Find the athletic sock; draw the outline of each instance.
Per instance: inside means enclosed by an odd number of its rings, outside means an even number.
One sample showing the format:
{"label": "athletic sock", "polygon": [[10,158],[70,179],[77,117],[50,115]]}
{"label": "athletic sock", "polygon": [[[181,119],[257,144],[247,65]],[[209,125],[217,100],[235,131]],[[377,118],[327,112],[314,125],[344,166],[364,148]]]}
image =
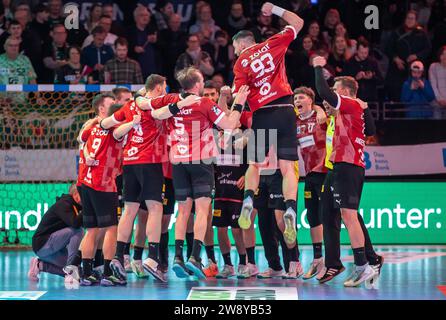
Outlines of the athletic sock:
{"label": "athletic sock", "polygon": [[150,258],[158,262],[159,262],[158,255],[159,257],[159,243],[151,242],[149,242],[149,258]]}
{"label": "athletic sock", "polygon": [[160,254],[160,259],[161,263],[163,263],[167,264],[168,262],[168,250],[169,234],[167,231],[166,233],[162,233],[160,239],[160,248],[159,246]]}
{"label": "athletic sock", "polygon": [[82,254],[81,250],[78,250],[76,254],[68,261],[67,260],[67,265],[69,265],[80,266],[80,265],[82,261]]}
{"label": "athletic sock", "polygon": [[359,248],[353,248],[354,262],[356,266],[362,266],[366,264],[367,262],[364,246]]}
{"label": "athletic sock", "polygon": [[93,259],[82,259],[82,268],[84,276],[84,277],[88,277],[92,274],[93,264]]}
{"label": "athletic sock", "polygon": [[184,261],[183,251],[184,241],[185,240],[175,240],[175,257],[177,257]]}
{"label": "athletic sock", "polygon": [[322,242],[318,242],[320,243],[313,243],[313,251],[314,259],[317,259],[322,257]]}
{"label": "athletic sock", "polygon": [[244,191],[244,199],[248,199],[246,198],[250,197],[252,201],[254,198],[254,191],[252,190],[248,190],[250,189]]}
{"label": "athletic sock", "polygon": [[246,253],[244,254],[240,254],[239,252],[239,265],[246,265]]}
{"label": "athletic sock", "polygon": [[190,233],[186,233],[186,237],[187,253],[187,258],[188,260],[192,253],[193,244],[194,240],[194,233],[192,232],[188,232]]}
{"label": "athletic sock", "polygon": [[94,268],[101,266],[104,264],[104,259],[103,254],[101,249],[97,249],[96,252],[94,259]]}
{"label": "athletic sock", "polygon": [[142,260],[142,256],[144,249],[144,247],[142,247],[134,246],[133,259],[134,260]]}
{"label": "athletic sock", "polygon": [[110,276],[111,274],[112,276],[112,271],[110,267],[111,260],[108,260],[104,259],[104,271],[103,275],[106,277]]}
{"label": "athletic sock", "polygon": [[289,260],[289,262],[294,262],[299,261],[298,257],[297,246],[296,244],[296,246],[290,249],[291,248],[287,248]]}
{"label": "athletic sock", "polygon": [[222,254],[224,261],[225,265],[233,266],[232,265],[231,259],[230,255],[230,252],[227,253],[223,254]]}
{"label": "athletic sock", "polygon": [[193,241],[192,253],[191,254],[195,259],[197,262],[201,261],[200,252],[201,254],[201,249],[203,242],[199,240],[195,239]]}
{"label": "athletic sock", "polygon": [[119,260],[122,265],[124,264],[124,252],[126,244],[126,243],[121,241],[117,241],[116,253],[115,255],[118,260]]}
{"label": "athletic sock", "polygon": [[292,199],[287,199],[289,200],[285,200],[285,205],[287,210],[289,208],[293,209],[294,212],[296,212],[297,204],[296,206],[296,201]]}
{"label": "athletic sock", "polygon": [[124,249],[124,253],[122,254],[126,255],[130,255],[130,249],[131,243],[126,243],[126,245]]}
{"label": "athletic sock", "polygon": [[210,246],[205,246],[206,253],[208,258],[209,259],[214,263],[216,264],[216,260],[214,250],[214,245],[208,245]]}
{"label": "athletic sock", "polygon": [[255,257],[255,246],[247,248],[246,249],[247,257],[248,259],[248,263],[255,264],[256,264]]}

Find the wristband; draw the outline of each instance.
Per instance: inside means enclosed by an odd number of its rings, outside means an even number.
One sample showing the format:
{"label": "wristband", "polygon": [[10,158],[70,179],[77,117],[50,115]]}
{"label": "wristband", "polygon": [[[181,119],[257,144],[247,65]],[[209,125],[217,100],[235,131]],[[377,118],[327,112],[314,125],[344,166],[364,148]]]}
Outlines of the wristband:
{"label": "wristband", "polygon": [[273,4],[272,13],[280,17],[282,17],[286,10],[278,6],[274,5]]}
{"label": "wristband", "polygon": [[171,114],[174,115],[175,115],[180,112],[180,110],[177,105],[176,103],[172,103],[168,105],[168,108]]}
{"label": "wristband", "polygon": [[236,104],[233,106],[233,110],[235,111],[239,111],[238,112],[242,113],[243,107],[244,106],[240,104]]}
{"label": "wristband", "polygon": [[100,127],[104,130],[108,130],[106,129],[102,126],[102,121],[105,119],[101,119],[101,121],[99,123]]}

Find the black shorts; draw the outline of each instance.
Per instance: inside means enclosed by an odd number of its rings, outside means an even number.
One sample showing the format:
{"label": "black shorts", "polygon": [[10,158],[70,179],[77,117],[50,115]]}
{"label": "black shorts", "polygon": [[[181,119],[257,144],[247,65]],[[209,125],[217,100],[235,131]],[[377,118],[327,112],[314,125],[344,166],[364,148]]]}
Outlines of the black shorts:
{"label": "black shorts", "polygon": [[174,190],[173,183],[172,179],[166,178],[165,177],[163,188],[163,215],[170,215],[174,214],[175,200],[175,195]]}
{"label": "black shorts", "polygon": [[228,227],[235,228],[239,228],[238,219],[240,215],[242,204],[241,202],[224,201],[220,201],[216,200],[214,203],[212,222],[212,226],[221,228]]}
{"label": "black shorts", "polygon": [[281,171],[277,169],[273,175],[261,175],[260,178],[259,189],[258,189],[254,198],[254,208],[267,208],[278,210],[285,211],[286,209],[284,198],[282,192],[282,176]]}
{"label": "black shorts", "polygon": [[116,192],[107,192],[97,191],[87,186],[83,185],[81,189],[82,195],[83,228],[103,228],[113,226],[118,224],[118,196]]}
{"label": "black shorts", "polygon": [[335,163],[333,169],[333,192],[334,208],[342,208],[358,210],[365,178],[365,169],[361,167],[348,163],[340,162],[342,163]]}
{"label": "black shorts", "polygon": [[173,165],[173,184],[175,192],[175,199],[178,201],[184,201],[188,198],[196,199],[203,197],[207,197],[211,198],[213,194],[214,184],[214,168],[213,164],[190,164],[181,163]]}
{"label": "black shorts", "polygon": [[305,184],[304,195],[305,207],[307,210],[307,219],[311,228],[316,227],[322,224],[321,213],[321,209],[320,202],[322,187],[325,179],[326,173],[311,172],[305,176]]}
{"label": "black shorts", "polygon": [[263,162],[271,146],[273,146],[277,152],[277,158],[280,159],[293,161],[298,160],[298,155],[297,148],[298,142],[296,132],[297,132],[296,117],[297,117],[293,107],[281,106],[283,107],[268,107],[259,109],[253,113],[252,128],[256,145],[255,150],[255,154],[248,152],[248,159],[257,163]]}
{"label": "black shorts", "polygon": [[143,164],[127,165],[123,166],[124,194],[124,202],[140,202],[146,200],[150,200],[162,202],[162,190],[164,179],[162,168],[162,164],[158,163],[152,164]]}
{"label": "black shorts", "polygon": [[118,176],[117,176],[115,180],[117,188],[118,198],[119,202],[119,206],[122,207],[124,206],[123,191],[123,176],[122,174]]}

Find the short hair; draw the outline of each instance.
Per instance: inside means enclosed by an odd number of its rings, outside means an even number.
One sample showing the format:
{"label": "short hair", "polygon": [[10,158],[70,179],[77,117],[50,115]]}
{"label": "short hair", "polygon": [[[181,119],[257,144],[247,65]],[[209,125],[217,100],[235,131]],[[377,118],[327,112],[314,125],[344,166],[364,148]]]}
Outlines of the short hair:
{"label": "short hair", "polygon": [[129,46],[128,43],[127,39],[122,37],[120,37],[116,39],[114,44],[115,48],[119,45],[128,47]]}
{"label": "short hair", "polygon": [[76,50],[80,55],[82,52],[82,51],[80,47],[76,46],[70,46],[67,51],[68,53],[69,54],[71,50]]}
{"label": "short hair", "polygon": [[113,89],[112,88],[112,92],[115,98],[117,98],[123,93],[131,93],[130,89],[126,88],[128,87],[119,86],[117,87]]}
{"label": "short hair", "polygon": [[99,107],[103,104],[105,99],[108,98],[114,99],[114,96],[110,93],[100,93],[95,96],[92,101],[92,105],[96,114],[98,115],[99,113]]}
{"label": "short hair", "polygon": [[152,74],[146,78],[145,87],[146,91],[150,91],[154,90],[157,85],[162,85],[166,80],[167,79],[163,76],[156,74]]}
{"label": "short hair", "polygon": [[122,108],[123,104],[119,103],[114,103],[116,104],[112,104],[109,109],[108,112],[107,116],[111,116],[113,114],[121,108]]}
{"label": "short hair", "polygon": [[19,21],[14,19],[15,20],[11,20],[9,24],[8,28],[12,26],[13,25],[20,25],[21,26],[20,22]]}
{"label": "short hair", "polygon": [[61,27],[65,29],[63,30],[66,30],[65,26],[63,24],[59,23],[58,24],[54,24],[51,28],[51,31],[53,31],[57,28]]}
{"label": "short hair", "polygon": [[180,85],[184,90],[187,90],[193,88],[196,83],[199,82],[200,78],[199,75],[202,73],[197,68],[190,66],[192,67],[188,67],[181,70],[176,74],[176,78]]}
{"label": "short hair", "polygon": [[145,11],[149,12],[150,15],[151,13],[151,12],[147,7],[140,5],[136,5],[138,6],[134,9],[133,14],[134,19],[136,19],[136,16],[140,14],[141,11]]}
{"label": "short hair", "polygon": [[105,27],[104,29],[103,27],[99,25],[97,26],[93,29],[91,33],[93,34],[91,35],[102,34],[106,33]]}
{"label": "short hair", "polygon": [[187,36],[187,41],[189,41],[191,37],[196,37],[199,41],[200,39],[200,38],[198,34],[199,33],[192,33]]}
{"label": "short hair", "polygon": [[13,38],[12,36],[11,36],[7,38],[3,46],[3,47],[5,51],[7,47],[11,41],[19,41],[17,42],[21,43],[21,40]]}
{"label": "short hair", "polygon": [[205,80],[204,88],[207,89],[215,89],[217,90],[216,86],[215,86],[213,81],[211,80],[207,80],[206,82]]}
{"label": "short hair", "polygon": [[215,33],[214,38],[217,39],[217,38],[222,37],[227,39],[228,37],[228,33],[226,31],[222,30],[217,30]]}
{"label": "short hair", "polygon": [[49,9],[47,5],[41,3],[39,4],[34,8],[33,12],[36,14],[40,12],[49,12]]}
{"label": "short hair", "polygon": [[302,86],[295,89],[294,92],[295,95],[299,94],[303,94],[311,98],[311,99],[314,104],[315,99],[315,95],[314,91],[310,88],[308,87]]}
{"label": "short hair", "polygon": [[370,48],[370,46],[369,42],[364,36],[360,36],[357,41],[357,42],[358,49],[360,45],[361,46],[365,48]]}
{"label": "short hair", "polygon": [[343,87],[347,88],[352,96],[356,96],[358,89],[358,83],[353,77],[349,76],[340,76],[334,78],[335,83],[338,82],[340,82]]}
{"label": "short hair", "polygon": [[232,41],[234,42],[240,40],[247,40],[250,42],[255,42],[255,38],[253,33],[251,31],[247,30],[241,30],[233,36]]}

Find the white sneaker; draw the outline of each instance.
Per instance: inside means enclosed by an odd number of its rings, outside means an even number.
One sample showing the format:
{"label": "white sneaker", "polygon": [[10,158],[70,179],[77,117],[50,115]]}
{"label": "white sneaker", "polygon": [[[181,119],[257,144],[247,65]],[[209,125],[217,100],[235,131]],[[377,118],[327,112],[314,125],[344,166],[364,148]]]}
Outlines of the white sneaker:
{"label": "white sneaker", "polygon": [[[80,276],[79,267],[74,265],[68,265],[63,268],[63,270],[66,275],[65,277],[69,276],[70,277],[75,281],[80,282]],[[70,278],[68,278],[68,281],[70,281]]]}
{"label": "white sneaker", "polygon": [[283,216],[283,220],[285,225],[285,229],[283,233],[285,242],[289,245],[295,244],[296,240],[296,234],[297,236],[296,227],[296,215],[295,211],[291,208],[288,208]]}
{"label": "white sneaker", "polygon": [[251,278],[253,276],[257,276],[259,273],[259,269],[258,271],[257,265],[250,263],[247,264],[250,274]]}
{"label": "white sneaker", "polygon": [[39,281],[39,277],[38,276],[40,272],[39,266],[39,262],[38,258],[34,257],[30,260],[30,265],[28,273],[28,276],[29,280],[37,282]]}
{"label": "white sneaker", "polygon": [[240,279],[246,279],[250,277],[251,276],[250,273],[249,267],[247,265],[239,264],[238,267],[237,274],[237,278]]}
{"label": "white sneaker", "polygon": [[253,210],[253,200],[249,197],[245,199],[244,199],[240,215],[238,221],[238,223],[241,229],[249,229],[251,225],[251,214]]}
{"label": "white sneaker", "polygon": [[283,269],[279,271],[276,271],[270,268],[267,269],[267,270],[257,275],[257,278],[262,279],[277,278],[281,278],[285,275],[285,271]]}
{"label": "white sneaker", "polygon": [[322,278],[327,271],[327,268],[324,266],[326,265],[324,265],[320,272],[316,275],[316,279],[318,280],[322,279]]}
{"label": "white sneaker", "polygon": [[165,275],[158,267],[159,263],[155,260],[151,258],[148,258],[144,260],[143,265],[144,269],[156,279],[161,281],[163,282],[167,282],[167,279]]}
{"label": "white sneaker", "polygon": [[310,279],[316,276],[316,279],[320,279],[318,277],[324,268],[325,267],[324,262],[324,258],[322,257],[320,258],[314,259],[311,264],[309,269],[303,277],[304,280]]}
{"label": "white sneaker", "polygon": [[65,275],[64,280],[64,285],[65,289],[71,290],[74,289],[79,289],[80,284],[79,281],[75,280],[73,276],[71,275]]}
{"label": "white sneaker", "polygon": [[301,264],[300,261],[291,261],[289,264],[289,271],[281,278],[286,279],[296,279],[303,275],[303,269]]}
{"label": "white sneaker", "polygon": [[124,255],[124,268],[126,272],[127,273],[131,273],[132,271],[130,255]]}
{"label": "white sneaker", "polygon": [[364,282],[368,281],[374,277],[375,277],[376,273],[376,271],[367,263],[366,265],[362,266],[356,266],[356,264],[353,271],[351,274],[344,283],[345,288],[346,287],[356,287],[363,283]]}
{"label": "white sneaker", "polygon": [[226,279],[230,277],[235,275],[234,267],[229,265],[225,265],[222,271],[219,272],[216,276],[217,279]]}

